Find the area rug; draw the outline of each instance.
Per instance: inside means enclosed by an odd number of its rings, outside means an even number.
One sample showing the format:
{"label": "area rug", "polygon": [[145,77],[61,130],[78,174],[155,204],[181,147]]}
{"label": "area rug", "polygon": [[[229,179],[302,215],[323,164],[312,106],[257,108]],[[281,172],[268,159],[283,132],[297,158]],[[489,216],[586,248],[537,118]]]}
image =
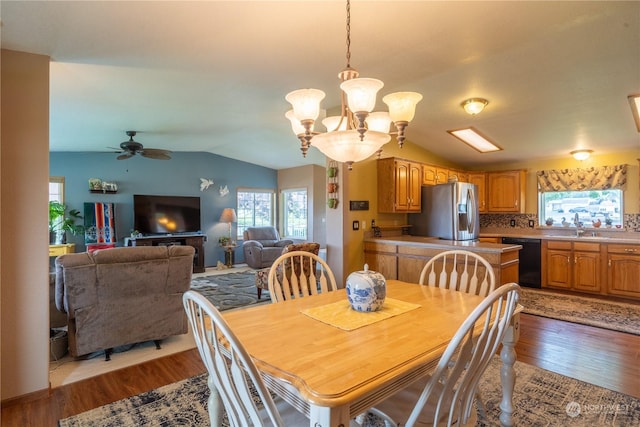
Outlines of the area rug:
{"label": "area rug", "polygon": [[[609,426],[623,427],[640,425],[640,400],[522,363],[516,362],[517,379],[514,394],[514,424],[520,427]],[[182,381],[73,416],[59,421],[59,427],[93,426],[98,427],[179,426],[209,426],[209,421],[206,404],[209,393],[205,373]],[[491,363],[480,384],[487,417],[479,413],[478,427],[499,426],[499,406],[501,398],[500,371],[500,360],[496,357]],[[375,418],[369,426],[379,424]]]}
{"label": "area rug", "polygon": [[640,304],[635,304],[611,301],[590,297],[586,297],[556,293],[550,291],[527,288],[522,288],[520,301],[526,313],[571,322],[639,335],[640,335]]}
{"label": "area rug", "polygon": [[191,289],[201,293],[212,302],[217,309],[221,311],[260,303],[270,302],[270,297],[267,289],[262,291],[261,299],[257,299],[257,289],[255,285],[255,271],[246,271],[244,272],[222,274],[193,278],[191,284]]}

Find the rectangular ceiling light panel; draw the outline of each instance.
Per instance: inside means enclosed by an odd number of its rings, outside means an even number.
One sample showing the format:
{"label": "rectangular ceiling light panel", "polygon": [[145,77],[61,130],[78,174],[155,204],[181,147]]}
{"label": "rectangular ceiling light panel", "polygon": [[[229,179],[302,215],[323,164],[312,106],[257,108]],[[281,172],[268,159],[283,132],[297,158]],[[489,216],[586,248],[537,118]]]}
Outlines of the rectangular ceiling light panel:
{"label": "rectangular ceiling light panel", "polygon": [[634,95],[630,95],[629,94],[628,99],[632,112],[633,116],[638,132],[640,132],[640,94],[636,94]]}
{"label": "rectangular ceiling light panel", "polygon": [[482,135],[472,127],[469,128],[446,131],[481,153],[493,152],[496,151],[501,151],[502,149]]}

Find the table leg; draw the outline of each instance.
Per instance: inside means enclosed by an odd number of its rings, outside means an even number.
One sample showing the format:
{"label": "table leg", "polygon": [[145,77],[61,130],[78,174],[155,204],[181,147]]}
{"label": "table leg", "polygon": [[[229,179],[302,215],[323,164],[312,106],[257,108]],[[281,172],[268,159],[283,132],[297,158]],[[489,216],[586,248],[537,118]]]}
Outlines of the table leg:
{"label": "table leg", "polygon": [[501,412],[499,418],[502,426],[509,427],[514,426],[512,416],[514,411],[513,404],[513,392],[515,384],[516,376],[514,368],[514,364],[516,360],[516,353],[514,348],[519,338],[519,313],[515,313],[512,318],[511,323],[503,339],[503,345],[500,356],[502,362],[501,371],[502,397],[500,405]]}
{"label": "table leg", "polygon": [[338,407],[328,408],[330,407],[322,407],[311,404],[310,407],[310,427],[349,427],[350,423],[350,416],[349,405]]}

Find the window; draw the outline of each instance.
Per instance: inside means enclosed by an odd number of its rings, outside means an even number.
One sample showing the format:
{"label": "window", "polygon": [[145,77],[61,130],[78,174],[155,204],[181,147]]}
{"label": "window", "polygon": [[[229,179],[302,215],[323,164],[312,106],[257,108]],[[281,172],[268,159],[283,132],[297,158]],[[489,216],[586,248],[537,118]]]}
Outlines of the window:
{"label": "window", "polygon": [[257,226],[274,226],[274,206],[275,194],[273,190],[250,190],[246,189],[237,191],[237,238],[242,239],[243,233],[248,227]]}
{"label": "window", "polygon": [[305,189],[294,189],[292,190],[286,190],[282,191],[283,210],[283,233],[286,238],[300,239],[307,240],[307,190]]}
{"label": "window", "polygon": [[627,181],[627,164],[571,169],[547,170],[537,171],[536,174],[540,196],[539,209],[540,222],[544,224],[546,219],[553,219],[553,224],[558,226],[571,224],[577,221],[587,226],[599,221],[606,226],[610,224],[621,228],[624,220],[622,203],[623,194]]}
{"label": "window", "polygon": [[65,181],[64,177],[54,176],[49,178],[49,201],[57,201],[64,204],[64,181]]}
{"label": "window", "polygon": [[623,210],[622,203],[623,195],[621,190],[614,190],[561,191],[555,192],[540,192],[540,220],[543,224],[547,218],[552,218],[555,226],[561,226],[563,219],[573,225],[576,216],[586,226],[592,225],[594,221],[600,220],[604,228],[607,218],[611,220],[612,225],[621,225],[623,221],[622,214]]}

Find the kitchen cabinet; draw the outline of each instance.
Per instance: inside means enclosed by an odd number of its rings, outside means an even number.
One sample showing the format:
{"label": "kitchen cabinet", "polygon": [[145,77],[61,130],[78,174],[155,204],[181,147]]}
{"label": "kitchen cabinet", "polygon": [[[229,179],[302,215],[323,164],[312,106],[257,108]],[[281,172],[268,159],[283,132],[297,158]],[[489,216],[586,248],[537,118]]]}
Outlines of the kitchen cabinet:
{"label": "kitchen cabinet", "polygon": [[449,179],[454,178],[458,180],[456,181],[463,182],[469,182],[469,173],[467,172],[462,171],[450,170],[448,175]]}
{"label": "kitchen cabinet", "polygon": [[[367,240],[364,243],[364,253],[365,261],[371,270],[380,272],[387,280],[395,279],[414,283],[418,283],[420,274],[427,261],[437,254],[446,250],[461,249],[460,242],[434,240],[427,242],[422,238],[413,236],[402,236]],[[519,281],[518,267],[519,263],[519,249],[511,249],[509,245],[497,246],[475,242],[470,245],[464,245],[464,249],[477,253],[484,258],[492,265],[496,279],[496,283],[502,284]]]}
{"label": "kitchen cabinet", "polygon": [[433,185],[447,183],[450,177],[450,173],[449,169],[443,167],[427,164],[422,164],[422,185]]}
{"label": "kitchen cabinet", "polygon": [[514,170],[512,171],[507,171],[487,172],[487,212],[498,213],[524,213],[525,187],[525,170]]}
{"label": "kitchen cabinet", "polygon": [[607,250],[607,293],[618,296],[640,298],[640,245],[616,244],[609,244]]}
{"label": "kitchen cabinet", "polygon": [[396,158],[385,158],[377,161],[378,212],[387,213],[413,213],[422,211],[421,210],[422,165],[418,163]]}
{"label": "kitchen cabinet", "polygon": [[578,291],[600,293],[602,289],[602,246],[598,243],[545,240],[543,244],[543,262],[542,283],[543,287],[559,288]]}
{"label": "kitchen cabinet", "polygon": [[468,182],[476,185],[477,189],[478,199],[478,207],[480,213],[487,213],[486,192],[486,174],[483,172],[468,172]]}
{"label": "kitchen cabinet", "polygon": [[364,242],[365,262],[368,266],[370,270],[381,273],[386,279],[397,279],[397,245],[372,242]]}

